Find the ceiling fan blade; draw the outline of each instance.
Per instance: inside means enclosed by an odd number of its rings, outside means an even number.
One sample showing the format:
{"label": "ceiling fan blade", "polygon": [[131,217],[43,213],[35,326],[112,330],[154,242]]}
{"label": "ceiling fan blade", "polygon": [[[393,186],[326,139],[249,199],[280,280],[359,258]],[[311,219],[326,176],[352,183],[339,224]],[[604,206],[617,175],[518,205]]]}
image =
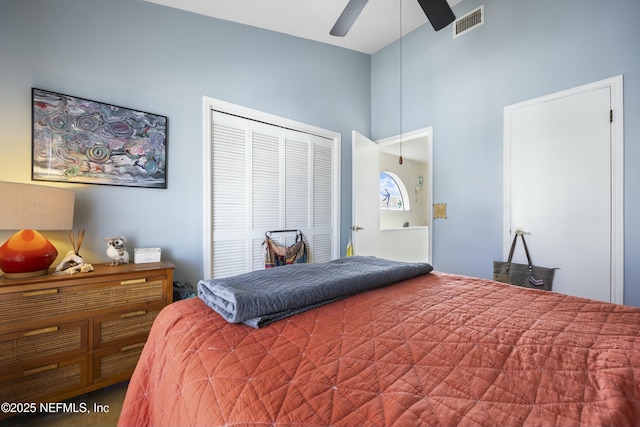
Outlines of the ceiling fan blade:
{"label": "ceiling fan blade", "polygon": [[435,31],[438,31],[446,26],[455,20],[455,16],[446,0],[418,0],[418,2],[422,8]]}
{"label": "ceiling fan blade", "polygon": [[369,0],[349,0],[349,2],[336,22],[330,32],[330,35],[335,36],[342,37],[346,35]]}

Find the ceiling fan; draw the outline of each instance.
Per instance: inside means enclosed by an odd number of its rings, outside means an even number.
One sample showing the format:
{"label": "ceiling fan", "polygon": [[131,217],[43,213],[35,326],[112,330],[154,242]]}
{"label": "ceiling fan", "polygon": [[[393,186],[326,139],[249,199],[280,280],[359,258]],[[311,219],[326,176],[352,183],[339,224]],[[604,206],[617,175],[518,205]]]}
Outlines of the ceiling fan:
{"label": "ceiling fan", "polygon": [[[442,29],[455,20],[455,16],[446,0],[417,0],[429,20],[435,31]],[[369,0],[350,0],[330,32],[332,36],[342,37],[346,35],[355,21],[358,17]]]}

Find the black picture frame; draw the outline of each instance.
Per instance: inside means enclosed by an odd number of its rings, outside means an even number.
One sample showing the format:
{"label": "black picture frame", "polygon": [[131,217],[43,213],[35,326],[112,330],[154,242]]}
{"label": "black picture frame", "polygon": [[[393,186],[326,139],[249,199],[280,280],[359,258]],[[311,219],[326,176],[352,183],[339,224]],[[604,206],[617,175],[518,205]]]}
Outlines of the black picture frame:
{"label": "black picture frame", "polygon": [[167,155],[168,117],[36,88],[32,88],[32,180],[167,189]]}

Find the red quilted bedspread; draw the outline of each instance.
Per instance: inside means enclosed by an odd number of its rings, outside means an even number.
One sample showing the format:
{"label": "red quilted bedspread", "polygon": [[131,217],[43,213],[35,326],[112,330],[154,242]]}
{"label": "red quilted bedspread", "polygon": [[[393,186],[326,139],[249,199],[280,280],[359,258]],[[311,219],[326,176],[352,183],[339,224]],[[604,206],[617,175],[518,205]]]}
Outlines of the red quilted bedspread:
{"label": "red quilted bedspread", "polygon": [[592,301],[549,292],[519,288],[491,281],[438,273],[433,273],[334,302],[257,330],[241,324],[229,324],[196,298],[169,305],[157,318],[128,389],[119,426],[516,426],[520,425],[543,426],[640,426],[640,309]]}

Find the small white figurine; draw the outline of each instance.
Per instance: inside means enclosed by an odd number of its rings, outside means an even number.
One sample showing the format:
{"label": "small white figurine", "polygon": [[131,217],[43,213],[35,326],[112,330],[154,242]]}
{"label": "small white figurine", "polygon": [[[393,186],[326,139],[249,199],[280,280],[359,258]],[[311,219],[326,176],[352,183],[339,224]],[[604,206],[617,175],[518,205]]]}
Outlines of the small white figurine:
{"label": "small white figurine", "polygon": [[84,263],[80,264],[78,264],[68,268],[60,271],[56,271],[55,275],[56,274],[60,274],[73,275],[77,273],[85,273],[90,272],[94,270],[92,264]]}
{"label": "small white figurine", "polygon": [[85,231],[84,229],[79,232],[77,243],[72,233],[68,231],[68,235],[74,250],[68,252],[62,261],[58,265],[55,270],[55,274],[66,274],[71,275],[80,272],[86,272],[93,271],[93,267],[91,264],[85,263],[79,252],[84,236]]}
{"label": "small white figurine", "polygon": [[124,245],[126,238],[120,236],[118,237],[110,237],[104,239],[107,244],[107,248],[106,253],[108,257],[112,259],[112,262],[107,265],[116,266],[120,264],[125,264],[129,263],[129,254]]}
{"label": "small white figurine", "polygon": [[64,258],[58,265],[55,270],[56,272],[60,272],[76,266],[84,263],[83,259],[78,254],[78,253],[72,250],[68,252]]}

